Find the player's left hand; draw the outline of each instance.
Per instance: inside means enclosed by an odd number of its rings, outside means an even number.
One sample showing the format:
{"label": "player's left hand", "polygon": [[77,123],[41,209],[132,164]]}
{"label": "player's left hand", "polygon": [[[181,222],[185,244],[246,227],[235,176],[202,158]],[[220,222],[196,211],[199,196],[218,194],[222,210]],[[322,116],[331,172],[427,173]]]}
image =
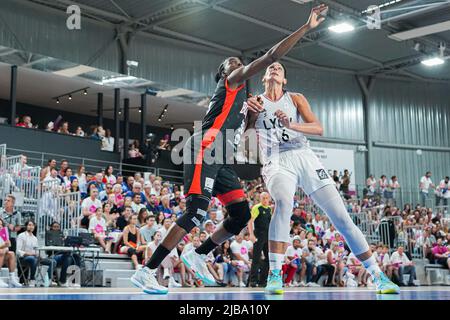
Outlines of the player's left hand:
{"label": "player's left hand", "polygon": [[283,126],[287,128],[290,128],[290,121],[288,116],[281,110],[277,110],[275,113],[275,115],[280,121]]}
{"label": "player's left hand", "polygon": [[321,4],[321,5],[314,7],[311,11],[311,13],[308,21],[307,24],[310,29],[313,29],[320,25],[325,19],[325,16],[328,11],[328,6],[324,5],[326,4]]}

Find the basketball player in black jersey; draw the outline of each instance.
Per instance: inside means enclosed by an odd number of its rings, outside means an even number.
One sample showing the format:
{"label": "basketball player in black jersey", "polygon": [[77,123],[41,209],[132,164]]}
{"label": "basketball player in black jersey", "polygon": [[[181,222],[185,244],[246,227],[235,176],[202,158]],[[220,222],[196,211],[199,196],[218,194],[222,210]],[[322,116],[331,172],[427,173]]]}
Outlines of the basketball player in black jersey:
{"label": "basketball player in black jersey", "polygon": [[[308,22],[273,47],[265,54],[248,65],[244,65],[238,57],[229,57],[220,65],[216,78],[217,86],[210,103],[208,111],[203,120],[201,132],[194,134],[188,141],[184,149],[184,169],[187,206],[185,213],[176,221],[163,241],[155,251],[145,267],[135,273],[131,279],[133,284],[149,294],[166,294],[169,290],[157,282],[156,273],[158,266],[192,228],[200,225],[206,216],[209,203],[212,196],[216,196],[227,209],[228,216],[217,228],[213,235],[209,238],[198,248],[182,254],[181,258],[188,268],[192,269],[198,278],[208,285],[216,285],[216,281],[209,272],[204,261],[209,252],[226,240],[239,233],[247,224],[251,217],[249,206],[236,174],[231,167],[226,164],[229,156],[226,150],[234,150],[233,145],[238,143],[237,138],[230,141],[226,139],[225,130],[232,130],[244,133],[246,112],[243,108],[243,104],[246,98],[244,87],[245,81],[262,71],[274,62],[280,59],[292,49],[308,31],[316,27],[325,20],[325,14],[329,8],[324,5],[320,5],[312,9]],[[210,164],[205,161],[205,153],[211,154],[215,159],[220,158],[214,164]],[[219,157],[216,152],[224,155]]]}

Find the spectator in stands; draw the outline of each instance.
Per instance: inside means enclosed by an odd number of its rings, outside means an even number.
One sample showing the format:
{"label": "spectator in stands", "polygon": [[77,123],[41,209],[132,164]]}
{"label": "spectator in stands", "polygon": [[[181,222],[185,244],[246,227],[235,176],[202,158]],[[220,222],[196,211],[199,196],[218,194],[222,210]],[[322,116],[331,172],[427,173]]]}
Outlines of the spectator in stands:
{"label": "spectator in stands", "polygon": [[[81,264],[81,257],[77,253],[69,252],[60,252],[52,256],[52,258],[55,262],[55,267],[61,267],[61,271],[59,281],[61,287],[68,287],[72,285],[67,282],[67,270],[71,265],[75,265],[80,266]],[[50,227],[50,231],[60,231],[60,224],[57,222],[53,222]]]}
{"label": "spectator in stands", "polygon": [[[94,185],[96,189],[97,189],[99,193],[104,190],[105,190],[105,185],[103,182],[103,176],[102,172],[97,172],[94,180],[88,182],[87,186],[88,188],[88,196],[89,194],[89,190],[90,190],[92,185]],[[98,198],[100,195],[101,194],[98,194]]]}
{"label": "spectator in stands", "polygon": [[143,255],[147,247],[145,245],[141,245],[141,237],[139,229],[136,225],[137,223],[137,215],[133,214],[129,219],[129,224],[124,228],[123,233],[123,244],[118,251],[123,254],[127,254],[131,259],[134,265],[136,270],[140,268],[139,260]]}
{"label": "spectator in stands", "polygon": [[[34,222],[30,220],[25,224],[26,228],[26,231],[20,234],[17,239],[17,250],[16,248],[17,255],[20,259],[21,266],[28,266],[30,269],[30,277],[29,286],[34,288],[35,284],[35,276],[37,268],[38,257],[38,253],[35,248],[38,248],[38,241],[37,237],[33,233],[36,226]],[[54,260],[40,257],[39,260],[40,264],[48,266],[48,280],[52,279],[53,271],[57,263]]]}
{"label": "spectator in stands", "polygon": [[292,221],[295,223],[299,223],[303,226],[304,226],[306,222],[304,218],[306,217],[306,212],[304,216],[303,217],[303,212],[302,207],[297,207],[299,208],[294,208],[293,214],[290,219]]}
{"label": "spectator in stands", "polygon": [[52,132],[53,132],[55,128],[54,127],[54,122],[50,121],[47,125],[45,131]]}
{"label": "spectator in stands", "polygon": [[440,196],[436,196],[436,206],[439,206],[442,199],[443,206],[447,206],[448,204],[448,200],[450,197],[450,179],[447,175],[443,180],[440,181],[438,188],[439,193],[437,194]]}
{"label": "spectator in stands", "polygon": [[391,256],[391,262],[394,267],[394,271],[399,278],[399,282],[401,286],[405,286],[403,278],[403,274],[410,274],[408,285],[411,286],[416,286],[413,281],[416,280],[416,272],[415,268],[414,263],[410,261],[406,254],[404,252],[404,247],[399,245],[397,251],[393,252]]}
{"label": "spectator in stands", "polygon": [[[9,272],[9,285],[4,282],[0,278],[0,288],[6,288],[10,287],[14,288],[18,288],[22,287],[16,275],[16,259],[15,252],[9,250],[10,245],[11,247],[11,242],[9,238],[4,239],[0,235],[0,269],[7,265]],[[0,218],[0,230],[7,227],[6,223]]]}
{"label": "spectator in stands", "polygon": [[[148,215],[148,212],[145,206],[138,211],[138,218],[137,227],[140,228],[146,225],[146,219]],[[144,206],[141,204],[140,204],[140,205]]]}
{"label": "spectator in stands", "polygon": [[104,249],[105,253],[111,253],[112,238],[107,237],[106,233],[107,229],[106,221],[103,217],[103,209],[104,208],[100,207],[96,209],[95,215],[90,218],[89,222],[89,226],[88,230],[93,234],[95,239],[100,245]]}
{"label": "spectator in stands", "polygon": [[147,200],[146,205],[150,200],[151,195],[152,183],[149,181],[148,181],[144,183],[144,196],[145,196]]}
{"label": "spectator in stands", "polygon": [[[396,193],[397,191],[400,187],[397,176],[393,175],[389,181],[388,187],[387,192],[388,190],[388,199],[395,199],[396,197]],[[389,201],[388,202],[389,204]]]}
{"label": "spectator in stands", "polygon": [[[218,282],[229,286],[232,275],[236,274],[239,280],[243,278],[243,270],[240,268],[238,268],[239,264],[239,260],[235,260],[230,248],[230,241],[226,240],[223,244],[214,251],[215,261],[214,265],[216,269],[219,278]],[[229,281],[225,281],[226,278]]]}
{"label": "spectator in stands", "polygon": [[340,179],[338,173],[338,171],[337,170],[333,170],[333,174],[332,178],[336,185],[336,187],[339,191],[340,187]]}
{"label": "spectator in stands", "polygon": [[[243,243],[243,233],[236,235],[234,240],[231,244],[230,246],[231,252],[232,252],[235,259],[239,261],[238,266],[242,271],[244,273],[249,271],[251,267],[251,261],[250,261],[248,249],[245,243]],[[245,287],[245,285],[243,281],[242,273],[241,272],[241,277],[239,279],[239,286],[241,287]]]}
{"label": "spectator in stands", "polygon": [[78,126],[75,132],[75,135],[81,137],[85,137],[85,133],[82,128],[83,127]]}
{"label": "spectator in stands", "polygon": [[48,162],[46,167],[42,169],[40,175],[41,181],[50,176],[50,173],[51,169],[56,169],[57,163],[55,159],[50,159]]}
{"label": "spectator in stands", "polygon": [[436,263],[440,264],[445,267],[445,268],[450,269],[450,258],[448,248],[444,245],[443,240],[442,238],[438,238],[436,244],[432,250],[433,255],[436,262]]}
{"label": "spectator in stands", "polygon": [[16,163],[13,167],[12,169],[14,173],[15,174],[19,176],[20,176],[22,171],[25,170],[31,169],[32,167],[27,165],[28,158],[24,155],[21,155],[20,162]]}
{"label": "spectator in stands", "polygon": [[[162,239],[164,239],[173,223],[173,221],[169,218],[164,218],[161,228],[159,230],[161,233]],[[202,242],[207,239],[206,238],[206,236],[203,240],[201,238]]]}
{"label": "spectator in stands", "polygon": [[[164,271],[162,276],[164,280],[169,280],[169,287],[181,287],[173,278],[174,268],[175,265],[180,266],[180,271],[182,283],[184,283],[185,279],[185,274],[184,276],[185,271],[185,267],[181,267],[180,262],[178,255],[177,248],[174,248],[168,256],[161,262],[160,268]],[[153,241],[149,243],[146,253],[146,262],[152,256],[156,249],[163,239],[163,236],[160,229],[154,233]],[[201,243],[197,244],[200,245]]]}
{"label": "spectator in stands", "polygon": [[377,185],[376,179],[375,179],[373,174],[370,174],[366,181],[367,195],[368,197],[372,197],[375,195],[376,189],[376,183]]}
{"label": "spectator in stands", "polygon": [[105,131],[105,135],[102,142],[102,150],[105,151],[113,152],[114,150],[114,137],[112,137],[111,131],[110,129],[106,129]]}
{"label": "spectator in stands", "polygon": [[[300,276],[300,286],[316,287],[319,285],[314,281],[318,273],[318,264],[320,260],[324,258],[323,252],[318,246],[317,248],[316,239],[311,237],[307,242],[307,246],[302,249],[300,248],[301,244],[298,249],[301,251],[299,269],[301,265],[301,269],[297,271],[301,271]],[[306,285],[303,280],[306,273]],[[299,236],[297,239],[301,239]]]}
{"label": "spectator in stands", "polygon": [[[326,283],[325,281],[325,286],[333,286],[336,269],[333,259],[332,251],[328,249],[325,253],[318,245],[314,238],[315,247],[316,247],[315,251],[317,251],[317,256],[316,269],[317,267],[316,274],[312,281],[317,284],[323,274],[327,274],[328,276]],[[310,243],[308,239],[308,244]]]}
{"label": "spectator in stands", "polygon": [[90,138],[96,140],[100,141],[103,139],[100,137],[99,130],[99,126],[94,126],[96,125],[92,126],[91,127],[91,133]]}
{"label": "spectator in stands", "polygon": [[99,198],[102,202],[106,202],[108,199],[110,195],[114,194],[113,192],[113,188],[112,184],[108,182],[108,183],[105,184],[105,189],[99,193]]}
{"label": "spectator in stands", "polygon": [[60,164],[60,168],[58,172],[58,176],[59,176],[62,181],[67,169],[69,167],[69,163],[66,159],[62,159]]}
{"label": "spectator in stands", "polygon": [[17,127],[29,128],[33,128],[33,124],[31,122],[31,117],[27,115],[26,115],[22,117],[22,121],[16,124]]}
{"label": "spectator in stands", "polygon": [[82,211],[82,218],[80,222],[80,226],[86,229],[88,229],[89,225],[89,220],[91,216],[95,214],[98,208],[102,208],[102,204],[100,200],[98,200],[98,189],[94,187],[93,186],[90,192],[90,196],[82,201],[81,207]]}
{"label": "spectator in stands", "polygon": [[393,268],[390,262],[389,251],[389,246],[380,244],[376,246],[376,250],[372,253],[377,261],[380,268],[391,280],[392,278],[393,272]]}
{"label": "spectator in stands", "polygon": [[20,212],[15,210],[14,209],[16,198],[12,194],[8,194],[3,202],[3,208],[0,208],[0,218],[5,222],[5,226],[8,228],[10,243],[11,241],[11,249],[14,253],[16,250],[16,243],[17,233],[21,230],[22,226],[22,217]]}
{"label": "spectator in stands", "polygon": [[58,131],[58,133],[63,134],[72,135],[69,131],[69,124],[66,120],[65,123],[64,121]]}
{"label": "spectator in stands", "polygon": [[146,207],[142,202],[141,198],[141,194],[139,193],[134,193],[133,196],[133,201],[131,205],[133,212],[133,213],[138,214],[141,210],[142,209],[146,209]]}
{"label": "spectator in stands", "polygon": [[73,175],[72,170],[73,169],[69,168],[70,167],[66,168],[65,173],[63,177],[63,185],[66,190],[70,190],[72,182],[71,179]]}
{"label": "spectator in stands", "polygon": [[81,194],[82,192],[82,198],[84,193],[85,196],[87,193],[87,180],[85,166],[81,165],[80,165],[75,175],[78,180]]}
{"label": "spectator in stands", "polygon": [[323,239],[326,241],[334,241],[334,240],[336,236],[337,231],[334,226],[335,225],[330,225],[330,227],[326,230],[324,236],[323,234]]}
{"label": "spectator in stands", "polygon": [[116,227],[117,220],[119,217],[120,216],[117,210],[113,210],[113,205],[109,202],[107,202],[103,204],[103,213],[105,217],[107,229],[115,229]]}
{"label": "spectator in stands", "polygon": [[382,174],[378,182],[379,186],[379,194],[381,198],[385,198],[386,196],[385,192],[387,189],[388,185],[388,181],[386,175]]}
{"label": "spectator in stands", "polygon": [[159,197],[161,193],[162,186],[161,184],[161,180],[157,179],[153,182],[153,187],[151,191],[151,194],[153,194]]}
{"label": "spectator in stands", "polygon": [[301,265],[302,261],[301,262],[302,256],[301,240],[299,236],[295,236],[292,241],[292,245],[288,246],[285,255],[285,262],[282,267],[283,274],[287,276],[284,281],[286,287],[293,286],[297,286],[296,282],[293,283],[294,278],[297,271]]}
{"label": "spectator in stands", "polygon": [[128,157],[131,159],[139,158],[143,158],[144,157],[140,151],[139,150],[139,143],[137,140],[133,140],[135,141],[129,146]]}
{"label": "spectator in stands", "polygon": [[154,235],[159,228],[157,227],[154,215],[148,215],[145,219],[145,225],[140,228],[141,238],[141,242],[143,243],[147,243],[147,244],[151,242]]}
{"label": "spectator in stands", "polygon": [[54,181],[57,181],[58,184],[60,184],[60,179],[58,179],[58,172],[56,168],[51,168],[49,174],[46,178],[44,178],[43,182],[46,182],[50,183]]}
{"label": "spectator in stands", "polygon": [[429,197],[429,189],[435,187],[431,179],[431,175],[432,175],[430,171],[428,171],[420,180],[419,188],[420,190],[420,194],[422,206],[426,206],[426,202]]}
{"label": "spectator in stands", "polygon": [[[207,220],[204,224],[204,232],[206,233],[206,237],[209,238],[214,232],[216,227],[214,223],[210,220]],[[177,219],[176,214],[172,214],[172,220]]]}
{"label": "spectator in stands", "polygon": [[173,214],[173,210],[170,207],[170,197],[169,195],[165,195],[161,197],[161,201],[159,206],[158,207],[159,212],[160,212],[164,213],[165,217],[169,217]]}
{"label": "spectator in stands", "polygon": [[114,202],[115,206],[118,208],[122,207],[124,204],[124,197],[122,193],[122,187],[120,184],[116,184],[113,186]]}
{"label": "spectator in stands", "polygon": [[313,220],[312,219],[312,224],[314,227],[315,233],[320,233],[325,231],[324,224],[324,223],[320,214],[318,213],[316,213]]}
{"label": "spectator in stands", "polygon": [[76,192],[80,192],[79,183],[77,178],[73,176],[72,176],[70,180],[71,181],[70,188],[68,191],[72,193]]}
{"label": "spectator in stands", "polygon": [[125,196],[129,196],[133,198],[135,194],[139,194],[140,196],[141,203],[143,204],[147,203],[147,198],[146,200],[144,192],[142,192],[142,184],[138,182],[134,182],[132,186],[132,187],[131,191],[126,192]]}
{"label": "spectator in stands", "polygon": [[122,185],[123,194],[124,193],[132,192],[135,181],[133,176],[128,176],[126,182],[125,181]]}
{"label": "spectator in stands", "polygon": [[158,146],[157,147],[158,150],[161,150],[170,151],[171,147],[169,143],[170,137],[167,133],[160,141]]}
{"label": "spectator in stands", "polygon": [[105,170],[105,175],[102,182],[105,183],[109,183],[112,185],[114,185],[117,181],[117,180],[113,173],[114,171],[114,169],[112,165],[108,165]]}
{"label": "spectator in stands", "polygon": [[340,190],[343,194],[343,195],[346,200],[350,199],[349,191],[350,179],[350,175],[348,170],[346,168],[344,171],[344,175],[343,175],[341,184],[340,189]]}
{"label": "spectator in stands", "polygon": [[132,214],[132,210],[130,206],[124,206],[124,210],[121,216],[117,219],[117,223],[116,223],[119,230],[123,231],[124,229],[128,224],[128,222]]}
{"label": "spectator in stands", "polygon": [[352,273],[357,279],[358,285],[359,286],[367,286],[367,276],[369,276],[359,259],[355,256],[353,252],[350,252],[349,256],[347,258],[347,262],[346,264],[348,268],[348,272]]}

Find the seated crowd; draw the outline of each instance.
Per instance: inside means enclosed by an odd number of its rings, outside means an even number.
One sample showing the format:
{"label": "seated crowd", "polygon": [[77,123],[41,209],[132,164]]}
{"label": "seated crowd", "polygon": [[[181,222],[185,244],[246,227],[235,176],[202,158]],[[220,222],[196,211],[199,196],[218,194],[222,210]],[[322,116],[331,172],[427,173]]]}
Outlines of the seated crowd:
{"label": "seated crowd", "polygon": [[[52,121],[47,124],[45,131],[60,133],[59,134],[71,135],[75,136],[84,137],[96,140],[101,141],[101,150],[113,152],[114,148],[114,137],[112,137],[110,129],[105,129],[101,126],[95,125],[90,126],[90,133],[86,133],[80,125],[74,130],[76,131],[71,131],[68,121],[64,121],[59,123],[55,123]],[[33,125],[32,122],[31,116],[26,115],[16,118],[16,127],[31,128],[37,129],[39,127],[37,125]]]}

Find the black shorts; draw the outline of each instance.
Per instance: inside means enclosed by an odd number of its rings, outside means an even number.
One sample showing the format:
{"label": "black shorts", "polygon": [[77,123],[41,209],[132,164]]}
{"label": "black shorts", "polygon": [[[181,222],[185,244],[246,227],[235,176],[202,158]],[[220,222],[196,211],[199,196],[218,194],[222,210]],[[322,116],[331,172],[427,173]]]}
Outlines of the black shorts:
{"label": "black shorts", "polygon": [[209,199],[213,196],[218,198],[225,205],[234,199],[241,197],[245,197],[245,195],[237,175],[230,165],[220,165],[203,163],[198,165],[192,164],[184,165],[184,183],[186,196],[193,195],[201,195]]}

